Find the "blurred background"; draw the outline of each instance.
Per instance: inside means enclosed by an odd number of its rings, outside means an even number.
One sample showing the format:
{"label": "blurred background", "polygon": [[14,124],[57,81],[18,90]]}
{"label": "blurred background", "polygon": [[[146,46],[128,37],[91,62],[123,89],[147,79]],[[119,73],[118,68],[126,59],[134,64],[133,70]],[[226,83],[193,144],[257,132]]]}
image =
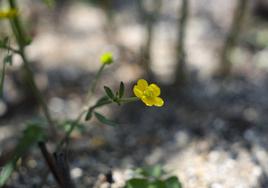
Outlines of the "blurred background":
{"label": "blurred background", "polygon": [[[117,89],[121,80],[125,83],[128,96],[133,96],[132,89],[138,79],[144,78],[158,84],[161,88],[165,104],[162,108],[148,108],[141,101],[120,106],[112,105],[99,110],[104,114],[119,123],[118,127],[108,127],[95,121],[83,122],[82,128],[74,132],[69,146],[71,173],[78,187],[94,187],[100,174],[104,174],[112,168],[115,180],[114,187],[122,187],[129,174],[132,167],[161,164],[170,172],[178,176],[185,188],[268,188],[268,139],[267,134],[268,114],[268,1],[264,0],[137,0],[63,0],[51,1],[24,0],[18,2],[22,19],[28,34],[32,39],[32,43],[26,48],[27,56],[31,60],[38,86],[44,95],[54,118],[62,121],[75,118],[84,105],[91,81],[100,65],[99,56],[108,50],[114,54],[115,62],[106,69],[92,102],[104,93],[102,85]],[[0,102],[0,167],[8,156],[9,151],[16,145],[18,137],[29,121],[42,121],[39,107],[23,81],[20,71],[22,62],[20,58],[15,56],[13,65],[8,67],[4,88],[4,94]],[[21,161],[21,167],[14,173],[8,183],[9,187],[35,187],[41,183],[45,164],[38,149],[27,154]],[[10,35],[9,22],[0,20],[0,38]],[[55,180],[49,175],[47,187],[51,187]],[[0,50],[0,56],[3,60],[6,51]],[[0,6],[5,7],[5,1],[0,1]]]}

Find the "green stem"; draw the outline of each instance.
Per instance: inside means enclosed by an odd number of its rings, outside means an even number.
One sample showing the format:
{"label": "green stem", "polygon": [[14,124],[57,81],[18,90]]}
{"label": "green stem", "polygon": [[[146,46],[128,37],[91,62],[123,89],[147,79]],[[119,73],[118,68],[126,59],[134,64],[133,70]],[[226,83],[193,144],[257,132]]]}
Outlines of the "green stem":
{"label": "green stem", "polygon": [[6,67],[6,63],[4,61],[2,71],[0,78],[1,76],[0,87],[0,97],[4,96],[3,95],[4,80],[5,76]]}
{"label": "green stem", "polygon": [[[90,107],[85,108],[85,110],[82,110],[82,111],[78,116],[72,123],[70,128],[65,134],[65,135],[60,141],[57,145],[55,151],[55,152],[61,149],[66,141],[68,140],[71,134],[75,128],[77,124],[78,124],[85,113],[87,113],[90,108],[94,110],[95,109],[100,107],[106,105],[113,103],[114,101],[109,100],[100,104],[96,104]],[[140,99],[136,97],[130,97],[128,98],[121,98],[119,102],[125,103],[137,101]],[[48,171],[46,171],[46,172],[43,176],[42,183],[41,181],[40,188],[42,188],[45,183],[46,183],[48,174]]]}
{"label": "green stem", "polygon": [[51,130],[53,135],[55,136],[57,135],[56,130],[56,128],[51,116],[47,105],[39,89],[38,88],[34,79],[33,73],[29,65],[29,63],[26,57],[25,56],[24,51],[21,51],[21,56],[24,62],[23,67],[26,73],[27,79],[27,80],[29,83],[33,93],[36,98],[41,106],[45,116],[48,122],[48,124]]}
{"label": "green stem", "polygon": [[119,102],[124,103],[134,102],[140,100],[138,97],[129,97],[127,98],[121,98]]}
{"label": "green stem", "polygon": [[55,150],[55,152],[62,148],[63,145],[66,140],[68,140],[71,134],[75,127],[80,121],[83,116],[87,111],[88,110],[83,110],[78,116],[72,123],[70,128],[66,133],[63,139],[61,139],[57,146]]}
{"label": "green stem", "polygon": [[[62,147],[64,143],[70,136],[75,127],[80,121],[83,115],[87,112],[89,108],[87,108],[81,112],[78,116],[72,123],[70,128],[66,133],[64,137],[59,143],[57,146],[55,151],[57,151]],[[140,99],[136,97],[130,97],[128,98],[122,98],[118,101],[122,103],[127,103],[137,101]],[[93,110],[97,108],[101,107],[105,105],[111,104],[114,102],[110,100],[100,104],[96,104],[91,107],[89,107]]]}
{"label": "green stem", "polygon": [[[21,23],[18,16],[14,16],[16,17],[10,19],[10,22],[12,30],[16,38],[17,42],[19,46],[19,50],[17,51],[20,55],[23,61],[23,68],[26,74],[26,77],[31,89],[35,96],[37,100],[40,104],[43,110],[45,116],[47,120],[51,131],[54,136],[56,136],[57,135],[55,126],[50,114],[46,103],[39,89],[38,88],[34,79],[33,71],[31,70],[29,62],[25,54],[25,44],[26,46],[25,39],[25,33],[22,28]],[[10,8],[17,9],[17,8],[16,4],[14,0],[9,0],[9,2]]]}
{"label": "green stem", "polygon": [[0,48],[2,48],[17,54],[20,54],[20,51],[16,49],[12,48],[14,47],[6,46],[1,46]]}
{"label": "green stem", "polygon": [[[11,23],[12,22],[11,26],[13,30],[13,32],[15,35],[18,43],[20,47],[20,49],[22,48],[24,49],[26,43],[25,42],[25,35],[26,37],[24,30],[22,29],[21,22],[19,19],[19,17],[17,15],[10,19]],[[17,6],[15,0],[9,0],[9,2],[10,8],[15,9],[17,9]]]}
{"label": "green stem", "polygon": [[102,64],[102,65],[99,69],[97,73],[95,78],[92,83],[88,94],[88,98],[87,101],[90,101],[90,99],[95,92],[97,83],[101,76],[106,64]]}

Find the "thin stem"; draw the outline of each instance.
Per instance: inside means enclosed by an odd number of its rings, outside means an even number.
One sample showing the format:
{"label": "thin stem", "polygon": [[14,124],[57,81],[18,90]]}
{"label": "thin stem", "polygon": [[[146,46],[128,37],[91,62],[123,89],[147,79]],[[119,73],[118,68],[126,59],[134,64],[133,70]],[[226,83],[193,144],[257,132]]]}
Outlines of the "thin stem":
{"label": "thin stem", "polygon": [[[76,126],[80,121],[84,114],[88,111],[89,107],[85,107],[85,109],[84,109],[80,112],[78,116],[72,123],[69,130],[65,133],[64,137],[60,140],[55,149],[55,153],[56,152],[60,149],[61,149],[65,142],[68,140]],[[98,80],[99,80],[102,73],[106,64],[102,64],[102,65],[99,69],[96,75],[96,77],[93,82],[90,88],[87,101],[89,102],[91,98],[95,91]],[[40,188],[41,188],[44,186],[47,180],[48,175],[48,171],[46,171],[43,176],[42,183],[41,181]],[[92,106],[93,108],[97,108],[97,106]],[[110,103],[112,103],[111,101]]]}
{"label": "thin stem", "polygon": [[38,145],[44,158],[45,158],[45,160],[49,168],[52,173],[54,178],[60,187],[63,187],[63,184],[59,174],[58,170],[56,166],[55,161],[51,154],[48,151],[44,142],[39,142]]}
{"label": "thin stem", "polygon": [[1,48],[5,49],[14,53],[20,54],[20,51],[16,49],[12,48],[14,47],[8,46],[1,46],[0,48]]}
{"label": "thin stem", "polygon": [[88,110],[83,110],[78,116],[71,124],[71,125],[70,129],[66,132],[65,136],[61,139],[57,146],[55,150],[55,152],[62,148],[63,145],[66,140],[68,140],[71,134],[75,127],[80,121],[83,116],[87,111]]}
{"label": "thin stem", "polygon": [[6,63],[3,63],[2,72],[0,78],[1,76],[0,85],[0,97],[4,96],[3,95],[4,80],[5,76],[6,67]]}
{"label": "thin stem", "polygon": [[[19,43],[19,48],[18,53],[20,54],[23,61],[23,68],[26,74],[27,80],[29,83],[33,93],[40,104],[43,110],[45,116],[47,120],[51,131],[53,135],[54,136],[58,135],[57,134],[55,126],[50,114],[46,103],[40,91],[37,86],[36,82],[35,82],[32,70],[31,70],[29,62],[25,55],[25,44],[26,46],[25,37],[25,33],[22,28],[21,23],[18,16],[14,16],[16,17],[10,19],[10,22],[12,30],[16,38],[18,45]],[[9,2],[10,8],[17,9],[16,5],[15,0],[9,0]]]}
{"label": "thin stem", "polygon": [[135,97],[131,97],[127,98],[121,98],[119,102],[124,103],[134,102],[140,100],[139,98]]}
{"label": "thin stem", "polygon": [[[89,107],[86,107],[78,116],[72,123],[70,129],[66,132],[64,137],[61,139],[56,148],[55,151],[56,152],[61,149],[64,144],[69,138],[71,134],[75,128],[75,127],[80,121],[84,114],[88,111]],[[139,100],[139,98],[135,97],[130,97],[128,98],[122,98],[121,97],[120,102],[124,103],[133,102]],[[40,188],[42,188],[45,183],[46,183],[48,174],[48,171],[46,171],[43,176],[42,183],[41,181]],[[113,101],[107,101],[107,103],[103,103],[103,105],[94,105],[90,108],[94,108],[94,109],[102,106],[105,105],[113,103]]]}
{"label": "thin stem", "polygon": [[25,56],[24,51],[21,51],[21,56],[24,62],[23,67],[26,73],[27,79],[36,98],[40,104],[43,110],[45,116],[48,122],[48,124],[53,135],[55,136],[57,135],[56,128],[51,116],[47,105],[40,91],[37,86],[35,81],[34,80],[33,72],[32,71],[29,65],[29,63]]}
{"label": "thin stem", "polygon": [[[13,32],[15,35],[18,43],[20,47],[20,49],[24,49],[25,43],[26,45],[25,40],[25,35],[26,37],[24,30],[22,29],[21,22],[18,16],[16,14],[14,17],[9,20],[12,22],[11,26],[13,30]],[[9,2],[10,8],[15,9],[17,9],[17,6],[15,0],[9,0]]]}
{"label": "thin stem", "polygon": [[104,69],[106,65],[107,64],[102,64],[102,65],[99,69],[97,73],[95,78],[92,83],[90,89],[88,93],[88,96],[87,101],[91,101],[90,100],[92,96],[95,92],[97,83],[101,76]]}

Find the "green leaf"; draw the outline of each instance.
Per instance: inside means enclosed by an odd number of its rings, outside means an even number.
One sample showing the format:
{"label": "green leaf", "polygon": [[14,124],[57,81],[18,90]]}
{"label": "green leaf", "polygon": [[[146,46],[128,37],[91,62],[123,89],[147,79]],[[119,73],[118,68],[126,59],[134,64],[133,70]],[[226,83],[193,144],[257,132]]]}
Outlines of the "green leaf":
{"label": "green leaf", "polygon": [[164,173],[163,169],[161,165],[154,165],[156,166],[152,166],[152,167],[148,169],[149,175],[150,173],[150,176],[158,178],[160,178]]}
{"label": "green leaf", "polygon": [[92,114],[96,108],[103,106],[107,104],[110,104],[111,102],[107,96],[105,96],[101,98],[96,102],[96,104],[89,108],[85,118],[86,121],[90,120],[92,118]]}
{"label": "green leaf", "polygon": [[13,160],[9,162],[2,168],[2,170],[0,174],[0,187],[4,186],[6,182],[7,181],[14,170],[15,169],[17,160]]}
{"label": "green leaf", "polygon": [[139,174],[144,176],[145,177],[150,177],[159,178],[163,175],[165,174],[165,173],[161,165],[154,165],[156,166],[152,166],[141,168],[136,169],[136,172]]}
{"label": "green leaf", "polygon": [[93,112],[92,108],[89,108],[89,109],[85,117],[85,121],[87,121],[91,119],[92,118],[92,114]]}
{"label": "green leaf", "polygon": [[99,113],[95,112],[94,113],[95,116],[101,123],[112,126],[117,126],[117,123],[114,122],[108,119],[104,116]]}
{"label": "green leaf", "polygon": [[178,178],[176,176],[172,176],[172,177],[167,178],[165,181],[166,188],[182,188],[182,185]]}
{"label": "green leaf", "polygon": [[41,140],[44,139],[45,135],[43,129],[39,126],[35,124],[31,124],[30,126],[29,124],[24,133],[22,137],[19,141],[16,147],[15,152],[12,158],[3,168],[0,174],[0,187],[4,186],[8,179],[10,177],[16,166],[16,164],[20,157],[26,152],[36,143]]}
{"label": "green leaf", "polygon": [[110,102],[109,98],[107,96],[103,96],[105,97],[102,97],[98,100],[94,106],[96,106],[94,108],[104,105]]}
{"label": "green leaf", "polygon": [[115,97],[112,91],[109,87],[105,86],[104,87],[105,91],[108,97],[113,100],[115,99]]}
{"label": "green leaf", "polygon": [[119,98],[122,98],[124,94],[125,88],[124,83],[122,82],[120,82],[119,94]]}
{"label": "green leaf", "polygon": [[148,185],[149,183],[147,179],[135,178],[128,180],[126,184],[126,188],[148,188]]}
{"label": "green leaf", "polygon": [[155,180],[151,182],[150,181],[148,188],[166,188],[165,183],[161,180]]}

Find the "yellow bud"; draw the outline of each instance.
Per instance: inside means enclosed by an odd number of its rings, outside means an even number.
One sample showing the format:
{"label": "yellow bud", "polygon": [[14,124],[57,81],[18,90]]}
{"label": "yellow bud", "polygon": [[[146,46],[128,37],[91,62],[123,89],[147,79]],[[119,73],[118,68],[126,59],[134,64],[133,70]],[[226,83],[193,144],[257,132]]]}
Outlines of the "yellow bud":
{"label": "yellow bud", "polygon": [[113,63],[113,56],[111,52],[107,52],[105,53],[101,56],[100,61],[102,64],[109,64]]}

